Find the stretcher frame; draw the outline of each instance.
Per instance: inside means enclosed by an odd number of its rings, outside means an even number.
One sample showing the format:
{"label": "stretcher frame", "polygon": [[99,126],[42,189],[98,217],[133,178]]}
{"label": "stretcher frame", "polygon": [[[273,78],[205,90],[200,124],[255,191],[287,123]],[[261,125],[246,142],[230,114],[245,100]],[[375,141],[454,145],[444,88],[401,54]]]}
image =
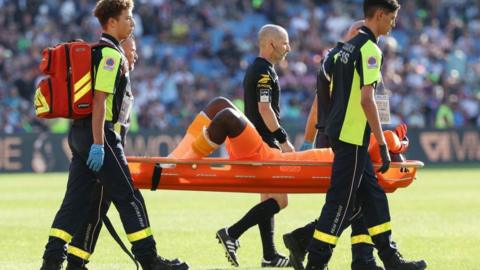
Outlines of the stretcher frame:
{"label": "stretcher frame", "polygon": [[[331,166],[333,162],[271,161],[230,160],[225,158],[206,158],[195,160],[182,160],[163,157],[127,157],[134,185],[138,188],[155,190],[159,189],[230,192],[265,193],[325,193],[330,185]],[[404,188],[410,185],[416,177],[417,169],[424,166],[423,162],[415,160],[408,160],[404,162],[392,162],[390,168],[385,174],[377,173],[377,177],[380,185],[385,191],[390,193],[399,188]],[[374,164],[375,168],[379,168],[380,164]]]}

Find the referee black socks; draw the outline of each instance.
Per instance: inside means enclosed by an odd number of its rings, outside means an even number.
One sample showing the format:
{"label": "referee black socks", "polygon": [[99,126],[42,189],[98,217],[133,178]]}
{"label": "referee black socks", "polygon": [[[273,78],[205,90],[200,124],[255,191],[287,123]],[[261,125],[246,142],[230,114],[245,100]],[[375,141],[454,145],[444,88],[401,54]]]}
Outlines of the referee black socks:
{"label": "referee black socks", "polygon": [[[240,220],[230,227],[228,229],[228,235],[236,239],[237,239],[247,230],[251,227],[262,222],[269,222],[274,215],[280,211],[280,208],[277,202],[272,198],[271,198],[258,204],[249,210]],[[270,226],[273,236],[273,226],[264,225],[265,228],[269,229]]]}

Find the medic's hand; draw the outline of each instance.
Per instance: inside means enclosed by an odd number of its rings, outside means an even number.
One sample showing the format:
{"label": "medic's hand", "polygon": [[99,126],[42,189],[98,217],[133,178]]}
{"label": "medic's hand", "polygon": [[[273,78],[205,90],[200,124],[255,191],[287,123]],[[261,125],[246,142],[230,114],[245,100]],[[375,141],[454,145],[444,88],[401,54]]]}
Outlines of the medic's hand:
{"label": "medic's hand", "polygon": [[285,143],[280,144],[280,148],[282,152],[295,152],[295,150],[293,146],[290,141],[286,140],[288,141],[283,142]]}
{"label": "medic's hand", "polygon": [[97,172],[100,170],[103,164],[105,154],[104,150],[104,146],[99,144],[92,144],[87,161],[87,165],[92,171]]}
{"label": "medic's hand", "polygon": [[378,170],[377,172],[384,173],[387,171],[388,171],[390,165],[391,159],[388,150],[387,145],[383,144],[385,145],[379,145],[380,153],[382,160],[382,165]]}
{"label": "medic's hand", "polygon": [[304,141],[299,150],[299,151],[303,151],[313,149],[313,143],[306,141]]}

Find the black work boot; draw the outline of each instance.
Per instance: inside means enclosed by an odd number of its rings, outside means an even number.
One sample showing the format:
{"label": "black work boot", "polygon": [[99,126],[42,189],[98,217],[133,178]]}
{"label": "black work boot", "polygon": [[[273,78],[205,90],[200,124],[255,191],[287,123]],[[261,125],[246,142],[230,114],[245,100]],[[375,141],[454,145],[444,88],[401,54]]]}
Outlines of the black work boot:
{"label": "black work boot", "polygon": [[89,269],[84,266],[76,265],[72,263],[68,263],[66,269],[64,270],[87,270]]}
{"label": "black work boot", "polygon": [[62,262],[51,260],[43,260],[42,266],[41,266],[40,270],[61,270],[63,269]]}
{"label": "black work boot", "polygon": [[306,251],[302,244],[303,243],[292,234],[294,233],[287,233],[283,235],[283,241],[290,254],[289,255],[290,262],[294,270],[304,270],[303,262],[305,258],[306,254]]}
{"label": "black work boot", "polygon": [[305,269],[306,270],[328,270],[328,265],[326,264],[314,264],[309,261],[308,261],[306,266]]}
{"label": "black work boot", "polygon": [[351,270],[384,270],[384,268],[380,266],[377,265],[375,261],[371,261],[373,262],[365,263],[352,263],[351,268]]}
{"label": "black work boot", "polygon": [[397,250],[397,252],[390,256],[383,259],[383,262],[386,270],[423,270],[427,268],[427,264],[424,260],[412,261],[405,260],[399,252]]}
{"label": "black work boot", "polygon": [[168,260],[159,256],[152,258],[146,258],[139,260],[143,270],[188,270],[189,268],[188,264],[177,259],[172,260]]}
{"label": "black work boot", "polygon": [[328,270],[328,259],[324,258],[323,259],[317,255],[312,255],[312,253],[310,253],[308,254],[307,263],[305,269],[306,270]]}

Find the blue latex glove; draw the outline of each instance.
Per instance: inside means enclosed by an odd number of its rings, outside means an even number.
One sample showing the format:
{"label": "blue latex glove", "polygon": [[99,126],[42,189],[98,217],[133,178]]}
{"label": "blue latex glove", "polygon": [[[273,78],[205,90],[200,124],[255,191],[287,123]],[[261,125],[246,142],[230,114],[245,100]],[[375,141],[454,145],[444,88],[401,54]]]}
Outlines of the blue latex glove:
{"label": "blue latex glove", "polygon": [[299,151],[303,151],[313,149],[313,143],[309,143],[311,142],[304,141],[299,150]]}
{"label": "blue latex glove", "polygon": [[101,168],[103,164],[105,154],[103,145],[96,144],[92,144],[87,161],[87,166],[93,171],[98,172]]}

